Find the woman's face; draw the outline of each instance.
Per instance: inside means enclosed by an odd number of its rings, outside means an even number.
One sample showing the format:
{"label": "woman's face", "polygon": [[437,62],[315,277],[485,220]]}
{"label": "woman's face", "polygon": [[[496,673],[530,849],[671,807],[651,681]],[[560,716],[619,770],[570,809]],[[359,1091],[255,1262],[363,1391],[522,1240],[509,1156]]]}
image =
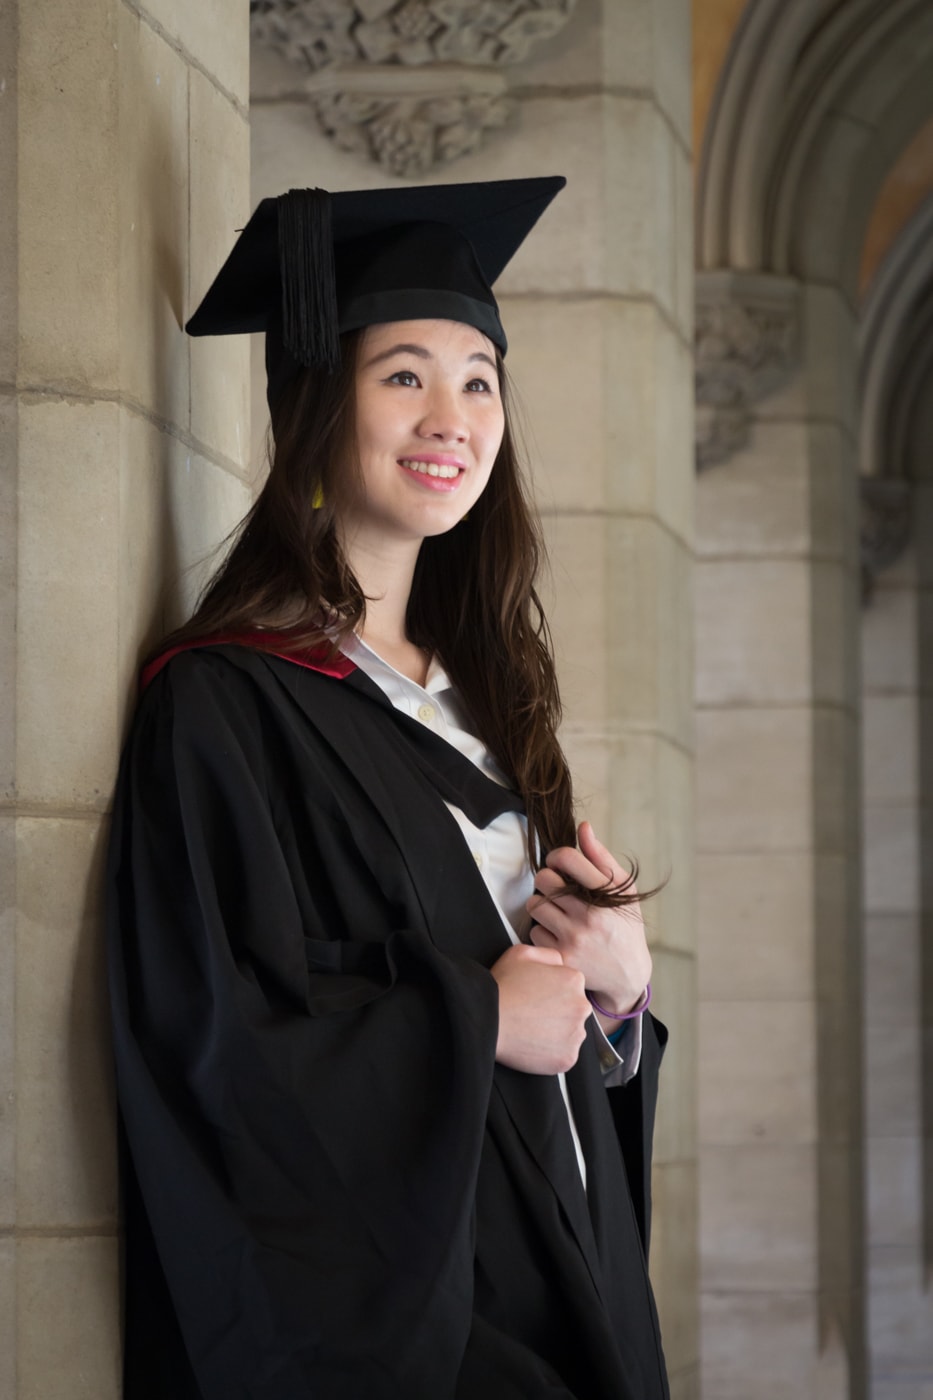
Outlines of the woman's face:
{"label": "woman's face", "polygon": [[417,320],[370,326],[360,339],[355,388],[357,441],[361,471],[361,489],[356,500],[341,514],[343,531],[359,541],[364,536],[385,541],[391,537],[413,542],[448,531],[461,520],[481,494],[489,478],[504,432],[504,415],[493,344],[481,332],[462,323],[444,320]]}

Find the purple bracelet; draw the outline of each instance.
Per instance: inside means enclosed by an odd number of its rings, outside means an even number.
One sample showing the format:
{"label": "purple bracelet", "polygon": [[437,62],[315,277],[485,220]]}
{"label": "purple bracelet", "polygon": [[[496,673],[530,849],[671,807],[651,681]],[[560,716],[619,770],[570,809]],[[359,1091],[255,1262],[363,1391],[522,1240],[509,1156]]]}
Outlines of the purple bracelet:
{"label": "purple bracelet", "polygon": [[598,1004],[590,993],[586,994],[594,1010],[610,1019],[622,1022],[635,1017],[639,1015],[647,1009],[651,1001],[651,986],[650,981],[638,1005],[630,1011],[621,1015],[610,1012]]}

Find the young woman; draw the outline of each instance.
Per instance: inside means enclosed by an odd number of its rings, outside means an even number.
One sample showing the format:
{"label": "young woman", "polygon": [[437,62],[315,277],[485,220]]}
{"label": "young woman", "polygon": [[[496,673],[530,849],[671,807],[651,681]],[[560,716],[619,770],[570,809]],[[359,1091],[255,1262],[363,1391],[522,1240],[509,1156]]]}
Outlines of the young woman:
{"label": "young woman", "polygon": [[661,1400],[668,1390],[646,1265],[650,1145],[662,1029],[646,1014],[650,960],[633,883],[585,822],[574,832],[570,778],[555,735],[559,709],[553,663],[534,588],[539,549],[511,442],[502,359],[506,345],[490,284],[563,180],[330,195],[301,191],[261,204],[191,324],[192,334],[265,329],[274,447],[270,478],[194,617],[153,656],[120,773],[110,865],[110,965],[119,1096],[125,1150],[126,1400]]}

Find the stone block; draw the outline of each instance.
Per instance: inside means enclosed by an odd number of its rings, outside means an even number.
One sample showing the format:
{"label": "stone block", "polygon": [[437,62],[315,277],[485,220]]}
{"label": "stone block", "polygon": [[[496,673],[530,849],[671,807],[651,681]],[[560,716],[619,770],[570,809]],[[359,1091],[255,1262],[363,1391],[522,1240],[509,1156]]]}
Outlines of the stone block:
{"label": "stone block", "polygon": [[880,692],[891,693],[915,691],[918,674],[917,628],[920,599],[913,586],[908,583],[891,586],[883,574],[870,602],[861,615],[862,641],[862,683],[866,694]]}
{"label": "stone block", "polygon": [[854,712],[826,703],[813,707],[813,801],[814,845],[820,853],[854,854],[857,849],[858,821],[859,734]]}
{"label": "stone block", "polygon": [[21,801],[103,808],[107,803],[116,767],[118,738],[115,688],[118,600],[115,588],[119,532],[118,471],[118,407],[111,402],[73,402],[46,398],[25,400],[20,407],[17,729],[17,786]]}
{"label": "stone block", "polygon": [[697,1290],[699,1265],[697,1249],[697,1170],[695,1161],[663,1163],[653,1171],[652,1186],[653,1205],[650,1269],[653,1284],[659,1303],[662,1336],[668,1371],[671,1376],[689,1371],[696,1363],[698,1343]]}
{"label": "stone block", "polygon": [[700,474],[697,481],[697,550],[699,558],[750,556],[759,560],[762,556],[806,553],[810,548],[809,507],[808,428],[801,422],[769,422],[762,419],[755,424],[751,441],[727,460]]}
{"label": "stone block", "polygon": [[702,1394],[720,1400],[786,1400],[792,1396],[801,1400],[814,1395],[811,1379],[819,1349],[817,1299],[809,1293],[782,1291],[753,1292],[737,1290],[704,1292],[701,1299],[701,1321],[703,1341]]}
{"label": "stone block", "polygon": [[840,562],[853,572],[858,568],[859,534],[859,514],[858,481],[854,450],[851,439],[843,429],[831,423],[811,422],[806,427],[810,501],[810,532],[813,552],[823,560]]}
{"label": "stone block", "polygon": [[805,704],[811,691],[810,617],[810,571],[804,561],[758,559],[754,560],[701,560],[696,567],[696,697],[700,705],[773,704]]}
{"label": "stone block", "polygon": [[17,544],[18,522],[17,499],[18,477],[18,405],[15,396],[6,397],[0,392],[0,461],[5,465],[0,474],[0,713],[7,717],[7,722],[0,727],[0,793],[11,798],[15,790],[15,709],[17,654],[16,616],[17,604]]}
{"label": "stone block", "polygon": [[922,1181],[923,1177],[923,1143],[919,1137],[879,1137],[869,1136],[866,1141],[867,1163],[867,1232],[871,1245],[893,1245],[915,1248],[922,1235],[923,1215]]}
{"label": "stone block", "polygon": [[813,919],[812,908],[813,860],[807,851],[763,853],[705,853],[697,860],[698,958],[700,998],[717,1002],[773,1000],[780,1002],[813,995]]}
{"label": "stone block", "polygon": [[118,280],[113,274],[119,258],[119,172],[117,11],[111,0],[94,0],[72,7],[39,2],[19,7],[18,96],[19,100],[18,227],[19,283],[19,383],[26,385],[52,385],[82,393],[101,387],[112,389],[119,383]]}
{"label": "stone block", "polygon": [[120,8],[120,148],[125,154],[120,174],[120,391],[163,419],[187,427],[189,416],[189,343],[181,328],[184,320],[188,245],[188,69],[182,58],[130,9]]}
{"label": "stone block", "polygon": [[729,707],[699,710],[697,720],[698,849],[703,853],[799,852],[809,847],[812,831],[812,768],[811,753],[813,714],[807,707],[759,707],[748,709]]}
{"label": "stone block", "polygon": [[[15,1127],[16,1105],[15,1082],[15,928],[16,880],[15,820],[12,815],[0,815],[0,1230],[12,1228],[16,1220],[15,1179]],[[0,1396],[5,1393],[0,1384]]]}
{"label": "stone block", "polygon": [[671,1400],[700,1400],[700,1370],[697,1362],[673,1372],[668,1364],[668,1374],[669,1388]]}
{"label": "stone block", "polygon": [[701,1003],[699,1018],[699,1108],[700,1142],[713,1146],[764,1143],[784,1145],[814,1142],[817,1135],[815,1005],[807,1001],[736,1001],[714,1000]]}
{"label": "stone block", "polygon": [[630,734],[619,738],[612,747],[609,770],[612,847],[622,856],[638,859],[640,889],[648,890],[667,880],[665,888],[642,906],[649,940],[669,950],[693,954],[695,943],[693,899],[694,866],[692,814],[693,806],[693,766],[691,757],[666,741],[649,735]]}
{"label": "stone block", "polygon": [[19,818],[17,830],[18,897],[16,990],[17,1002],[17,1222],[22,1227],[88,1228],[115,1224],[117,1210],[115,1124],[100,906],[105,838],[97,821],[87,819]]}
{"label": "stone block", "polygon": [[[0,385],[15,383],[18,357],[18,305],[19,297],[17,225],[18,221],[17,195],[18,177],[18,95],[17,62],[8,60],[0,77],[3,88],[0,97]],[[0,7],[0,54],[14,56],[17,50],[17,5],[4,3]]]}
{"label": "stone block", "polygon": [[812,694],[817,703],[855,707],[859,693],[860,677],[859,644],[860,602],[860,578],[842,564],[815,560],[811,562],[810,615],[812,662]]}
{"label": "stone block", "polygon": [[902,694],[866,695],[863,700],[862,717],[862,750],[864,798],[867,804],[880,806],[899,805],[913,806],[919,802],[919,718],[916,697]]}
{"label": "stone block", "polygon": [[803,1144],[787,1145],[743,1144],[700,1148],[700,1243],[704,1291],[772,1294],[785,1291],[815,1290],[817,1273],[817,1241],[814,1226],[817,1204],[817,1168],[815,1147]]}
{"label": "stone block", "polygon": [[923,1279],[923,1264],[917,1244],[907,1245],[880,1245],[870,1248],[868,1256],[869,1302],[869,1344],[876,1367],[885,1372],[904,1375],[923,1367],[933,1371],[933,1330],[930,1325],[930,1296]]}
{"label": "stone block", "polygon": [[922,1041],[919,1027],[915,1024],[906,1023],[869,1031],[865,1089],[865,1120],[868,1137],[902,1138],[922,1136]]}
{"label": "stone block", "polygon": [[0,1237],[0,1394],[12,1400],[16,1393],[16,1279],[15,1242],[13,1237]]}
{"label": "stone block", "polygon": [[26,1238],[17,1243],[18,1299],[17,1395],[20,1400],[118,1400],[120,1389],[120,1352],[118,1282],[118,1245],[115,1237],[82,1237],[76,1238]]}
{"label": "stone block", "polygon": [[918,810],[914,808],[897,806],[885,807],[869,806],[864,814],[865,897],[866,908],[874,913],[910,913],[918,907],[920,870]]}
{"label": "stone block", "polygon": [[[184,0],[145,0],[145,5],[139,5],[148,24],[154,21],[167,40],[182,48],[185,59],[193,60],[244,107],[249,102],[249,20],[247,10],[241,9],[232,11],[225,0],[198,0],[197,5]],[[136,8],[140,0],[127,0],[132,8]]]}
{"label": "stone block", "polygon": [[249,484],[234,474],[197,455],[179,443],[173,447],[166,499],[167,515],[163,559],[179,561],[179,571],[173,576],[168,572],[164,579],[167,602],[166,621],[172,626],[190,614],[199,595],[223,557],[224,543],[250,507],[252,494]]}
{"label": "stone block", "polygon": [[550,566],[543,597],[554,640],[566,718],[576,726],[597,725],[605,727],[610,720],[606,648],[608,590],[607,583],[607,537],[605,517],[592,515],[550,515],[544,520]]}
{"label": "stone block", "polygon": [[640,518],[617,518],[608,524],[609,549],[608,596],[612,601],[609,647],[609,679],[612,710],[624,727],[657,732],[692,752],[694,740],[693,709],[693,624],[689,606],[693,561],[684,546],[654,521]]}
{"label": "stone block", "polygon": [[[246,223],[249,213],[249,129],[244,119],[200,72],[190,73],[190,269],[188,317],[197,308],[236,240],[236,230]],[[189,348],[191,367],[191,430],[194,438],[246,471],[250,449],[249,416],[250,345],[246,335],[193,338]]]}
{"label": "stone block", "polygon": [[697,1131],[697,1078],[696,973],[693,957],[659,948],[653,948],[652,1009],[672,1033],[664,1058],[654,1141],[654,1160],[657,1166],[677,1162],[695,1162]]}
{"label": "stone block", "polygon": [[919,1025],[921,1015],[921,920],[917,910],[898,914],[868,913],[864,920],[865,1019],[868,1032],[883,1035],[888,1027],[904,1024]]}

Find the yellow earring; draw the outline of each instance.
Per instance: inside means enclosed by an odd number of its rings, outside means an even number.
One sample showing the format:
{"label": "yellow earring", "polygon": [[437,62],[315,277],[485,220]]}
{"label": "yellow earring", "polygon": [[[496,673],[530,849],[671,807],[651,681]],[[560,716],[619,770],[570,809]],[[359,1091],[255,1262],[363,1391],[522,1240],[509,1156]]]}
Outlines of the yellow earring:
{"label": "yellow earring", "polygon": [[324,497],[322,488],[319,483],[314,492],[311,505],[314,510],[322,508],[324,504]]}

